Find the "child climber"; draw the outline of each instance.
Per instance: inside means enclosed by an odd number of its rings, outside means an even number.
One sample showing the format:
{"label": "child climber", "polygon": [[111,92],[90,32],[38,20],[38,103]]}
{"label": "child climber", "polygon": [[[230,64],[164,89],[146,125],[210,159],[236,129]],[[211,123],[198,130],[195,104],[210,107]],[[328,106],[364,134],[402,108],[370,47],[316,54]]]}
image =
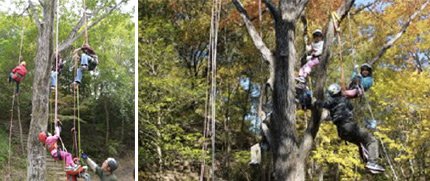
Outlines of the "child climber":
{"label": "child climber", "polygon": [[320,63],[319,56],[322,54],[323,50],[324,43],[323,38],[323,34],[321,30],[317,29],[312,33],[313,41],[311,44],[306,46],[306,53],[309,55],[306,57],[307,63],[301,67],[299,71],[299,75],[298,79],[303,80],[307,79],[306,78],[310,73],[313,67],[319,64]]}
{"label": "child climber", "polygon": [[354,69],[351,79],[351,82],[347,90],[343,91],[344,96],[348,98],[355,98],[363,95],[364,91],[366,91],[370,89],[373,84],[372,69],[371,65],[365,63],[361,65],[360,69],[360,73],[358,73],[358,65],[355,66]]}
{"label": "child climber", "polygon": [[330,113],[333,123],[336,125],[339,137],[342,139],[355,144],[359,147],[360,154],[366,163],[366,168],[373,173],[380,173],[386,170],[381,166],[376,163],[378,156],[379,158],[378,147],[378,143],[376,139],[366,130],[358,126],[358,124],[353,118],[353,112],[352,114],[353,107],[347,98],[341,94],[341,87],[337,84],[331,84],[328,89],[329,97],[322,103],[322,107],[328,109]]}
{"label": "child climber", "polygon": [[13,69],[9,75],[9,79],[8,80],[10,84],[12,81],[12,80],[16,82],[16,89],[15,93],[18,94],[19,92],[19,85],[22,80],[23,80],[27,73],[26,64],[26,62],[25,61],[21,61],[22,59],[22,57],[20,57],[20,59],[21,63]]}
{"label": "child climber", "polygon": [[74,171],[78,170],[82,166],[76,165],[73,161],[72,154],[65,151],[64,151],[58,147],[57,142],[61,139],[60,137],[61,127],[56,124],[55,129],[55,133],[54,135],[50,135],[50,134],[44,131],[40,132],[38,136],[39,141],[42,143],[49,152],[52,157],[56,160],[64,160],[66,164],[65,170],[68,171]]}
{"label": "child climber", "polygon": [[51,77],[50,75],[51,81],[51,89],[55,89],[55,88],[57,84],[57,80],[58,76],[61,72],[63,67],[64,67],[64,63],[60,55],[58,55],[55,57],[55,61],[51,71]]}
{"label": "child climber", "polygon": [[76,85],[80,85],[83,75],[83,71],[86,70],[93,70],[98,63],[97,56],[93,49],[88,45],[90,44],[85,44],[80,48],[74,50],[74,56],[75,61],[80,61],[79,67],[77,69],[77,73],[72,84],[76,89]]}

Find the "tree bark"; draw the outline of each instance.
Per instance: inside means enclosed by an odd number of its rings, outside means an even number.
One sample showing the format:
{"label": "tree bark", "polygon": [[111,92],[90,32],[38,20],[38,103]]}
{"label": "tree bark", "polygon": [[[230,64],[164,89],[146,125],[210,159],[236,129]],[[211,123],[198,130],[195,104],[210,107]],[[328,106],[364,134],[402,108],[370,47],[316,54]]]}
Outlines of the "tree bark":
{"label": "tree bark", "polygon": [[[32,114],[27,145],[28,151],[27,180],[46,180],[46,170],[45,159],[46,151],[42,144],[39,143],[38,138],[38,133],[41,131],[46,131],[47,129],[49,110],[48,111],[49,103],[49,80],[50,66],[53,62],[50,58],[53,54],[53,40],[54,18],[54,13],[56,5],[56,0],[46,0],[42,2],[41,1],[43,18],[41,22],[43,24],[36,24],[39,28],[38,35],[38,46],[35,60],[35,66],[32,90]],[[36,20],[38,16],[33,15]],[[38,23],[38,21],[34,20]]]}
{"label": "tree bark", "polygon": [[105,144],[108,145],[109,138],[110,122],[109,111],[107,105],[107,101],[105,101],[104,106],[104,108],[106,116],[106,133],[105,140]]}

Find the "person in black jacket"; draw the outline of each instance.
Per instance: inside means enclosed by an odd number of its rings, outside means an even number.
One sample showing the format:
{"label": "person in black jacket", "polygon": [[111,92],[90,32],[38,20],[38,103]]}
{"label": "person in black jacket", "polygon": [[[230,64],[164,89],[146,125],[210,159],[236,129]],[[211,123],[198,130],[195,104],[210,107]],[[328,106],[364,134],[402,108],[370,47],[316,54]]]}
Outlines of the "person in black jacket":
{"label": "person in black jacket", "polygon": [[333,84],[329,86],[328,91],[329,95],[327,99],[322,103],[322,107],[328,109],[330,113],[331,119],[335,125],[336,125],[339,137],[342,139],[355,144],[359,147],[360,155],[366,163],[366,168],[373,173],[380,173],[386,170],[376,162],[379,155],[378,142],[366,129],[359,127],[357,122],[353,118],[353,107],[347,97],[343,96],[341,92],[341,87],[337,84]]}

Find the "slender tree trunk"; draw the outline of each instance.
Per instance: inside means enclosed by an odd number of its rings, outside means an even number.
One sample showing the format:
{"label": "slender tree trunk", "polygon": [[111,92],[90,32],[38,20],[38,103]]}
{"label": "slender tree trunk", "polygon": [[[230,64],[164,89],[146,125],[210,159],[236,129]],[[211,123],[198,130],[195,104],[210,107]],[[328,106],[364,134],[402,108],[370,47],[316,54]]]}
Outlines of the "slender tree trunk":
{"label": "slender tree trunk", "polygon": [[109,111],[107,105],[107,101],[105,101],[104,106],[104,108],[106,116],[106,133],[105,140],[105,144],[108,145],[109,137],[110,124],[110,120]]}
{"label": "slender tree trunk", "polygon": [[[43,24],[38,24],[38,46],[35,60],[34,75],[32,90],[32,113],[27,146],[28,147],[27,180],[36,181],[45,180],[46,170],[45,159],[46,151],[42,144],[39,143],[38,138],[38,133],[41,131],[46,131],[47,129],[49,110],[48,111],[49,103],[49,80],[50,66],[52,62],[51,58],[53,53],[53,36],[54,8],[56,4],[56,0],[44,0],[46,1],[41,1],[43,14]],[[36,23],[40,23],[37,17]]]}

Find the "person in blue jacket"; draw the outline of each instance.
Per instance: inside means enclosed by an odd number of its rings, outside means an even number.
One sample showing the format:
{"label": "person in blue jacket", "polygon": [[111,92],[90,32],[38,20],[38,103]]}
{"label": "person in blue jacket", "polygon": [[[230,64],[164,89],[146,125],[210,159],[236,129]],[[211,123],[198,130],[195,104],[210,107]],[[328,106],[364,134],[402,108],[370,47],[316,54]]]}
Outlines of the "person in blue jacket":
{"label": "person in blue jacket", "polygon": [[366,63],[365,63],[361,65],[360,69],[360,73],[358,73],[358,66],[356,65],[353,72],[350,85],[349,86],[347,90],[343,91],[343,95],[347,97],[348,98],[355,98],[363,95],[365,90],[366,91],[368,90],[372,87],[373,83],[372,68],[370,64]]}

